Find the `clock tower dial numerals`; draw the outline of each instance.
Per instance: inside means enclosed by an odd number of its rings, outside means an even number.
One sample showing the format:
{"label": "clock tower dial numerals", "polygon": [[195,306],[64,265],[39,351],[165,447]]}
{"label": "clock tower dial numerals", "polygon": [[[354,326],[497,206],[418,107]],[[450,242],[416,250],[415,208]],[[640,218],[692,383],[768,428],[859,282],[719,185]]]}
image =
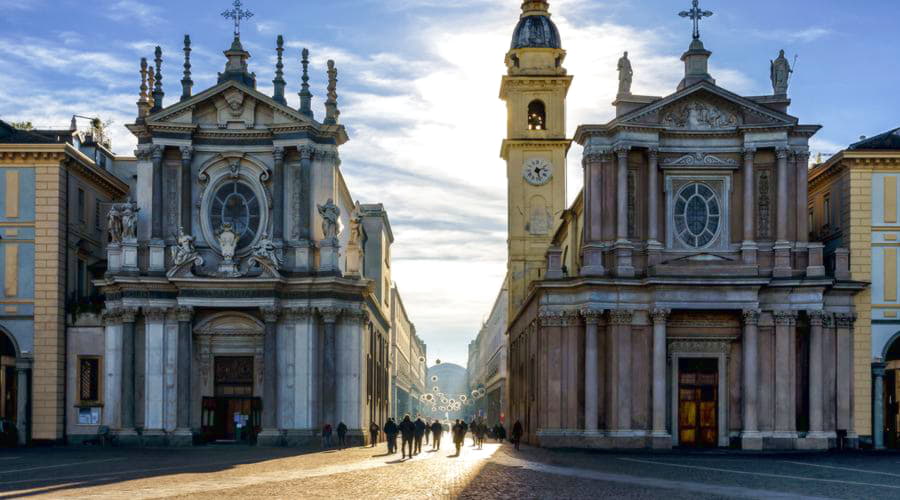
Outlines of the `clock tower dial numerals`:
{"label": "clock tower dial numerals", "polygon": [[550,162],[542,158],[533,158],[525,160],[523,168],[523,177],[530,185],[538,186],[546,184],[552,177],[552,166]]}

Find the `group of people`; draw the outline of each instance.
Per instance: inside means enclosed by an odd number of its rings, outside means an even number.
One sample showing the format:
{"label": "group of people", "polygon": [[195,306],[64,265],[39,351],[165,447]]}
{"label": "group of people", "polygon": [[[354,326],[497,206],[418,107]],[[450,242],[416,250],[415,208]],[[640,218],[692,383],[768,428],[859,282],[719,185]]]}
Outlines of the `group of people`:
{"label": "group of people", "polygon": [[[482,449],[486,437],[490,434],[498,442],[502,443],[506,438],[506,430],[500,422],[490,428],[482,421],[473,420],[470,425],[459,419],[449,428],[437,420],[423,421],[420,416],[414,420],[407,414],[398,425],[393,418],[388,418],[383,430],[387,440],[388,454],[395,454],[397,450],[397,437],[401,437],[401,459],[411,458],[421,452],[423,439],[426,446],[431,442],[432,450],[439,451],[443,432],[450,431],[456,448],[457,455],[459,455],[467,433],[471,432],[474,446]],[[347,447],[347,426],[341,421],[337,426],[338,446],[341,450]],[[523,427],[520,421],[516,421],[512,430],[512,441],[518,451],[523,432]],[[323,448],[332,448],[332,424],[326,424],[322,430]],[[377,444],[381,428],[373,421],[369,429],[372,448]]]}

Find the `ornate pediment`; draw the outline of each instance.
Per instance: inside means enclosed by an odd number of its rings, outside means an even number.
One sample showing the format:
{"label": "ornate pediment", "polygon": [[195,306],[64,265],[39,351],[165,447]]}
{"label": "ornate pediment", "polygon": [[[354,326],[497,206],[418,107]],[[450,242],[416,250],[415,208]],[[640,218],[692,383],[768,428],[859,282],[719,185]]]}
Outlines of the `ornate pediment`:
{"label": "ornate pediment", "polygon": [[201,321],[193,330],[195,335],[247,336],[260,336],[264,334],[265,328],[262,322],[250,315],[239,313],[226,312],[215,314]]}
{"label": "ornate pediment", "polygon": [[670,128],[692,130],[720,130],[736,128],[741,123],[741,119],[735,111],[724,105],[715,103],[701,98],[691,98],[677,103],[664,111],[661,116],[661,124]]}

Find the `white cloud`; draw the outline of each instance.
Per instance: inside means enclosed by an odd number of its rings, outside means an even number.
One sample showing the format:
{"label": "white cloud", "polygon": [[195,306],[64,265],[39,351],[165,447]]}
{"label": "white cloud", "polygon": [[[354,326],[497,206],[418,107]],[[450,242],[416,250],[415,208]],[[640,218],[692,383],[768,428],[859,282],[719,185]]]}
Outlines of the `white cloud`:
{"label": "white cloud", "polygon": [[163,21],[159,8],[137,0],[114,0],[104,12],[105,16],[110,19],[119,22],[136,22],[146,26],[160,25]]}
{"label": "white cloud", "polygon": [[806,28],[798,30],[750,30],[751,34],[756,37],[761,39],[775,41],[780,41],[788,43],[811,43],[831,35],[835,32],[831,29],[826,27],[816,26],[811,26]]}

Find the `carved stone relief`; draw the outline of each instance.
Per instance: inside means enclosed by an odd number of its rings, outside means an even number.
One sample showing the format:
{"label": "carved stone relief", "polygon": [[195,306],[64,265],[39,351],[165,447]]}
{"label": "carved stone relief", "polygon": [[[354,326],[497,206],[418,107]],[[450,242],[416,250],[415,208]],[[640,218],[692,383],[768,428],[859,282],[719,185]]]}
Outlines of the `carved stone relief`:
{"label": "carved stone relief", "polygon": [[678,105],[663,115],[662,124],[674,128],[694,130],[708,130],[732,128],[738,125],[738,118],[735,113],[718,107],[711,103],[697,99],[693,99]]}
{"label": "carved stone relief", "polygon": [[765,170],[758,172],[756,185],[758,190],[757,197],[757,230],[759,239],[767,239],[771,238],[771,216],[770,173]]}

